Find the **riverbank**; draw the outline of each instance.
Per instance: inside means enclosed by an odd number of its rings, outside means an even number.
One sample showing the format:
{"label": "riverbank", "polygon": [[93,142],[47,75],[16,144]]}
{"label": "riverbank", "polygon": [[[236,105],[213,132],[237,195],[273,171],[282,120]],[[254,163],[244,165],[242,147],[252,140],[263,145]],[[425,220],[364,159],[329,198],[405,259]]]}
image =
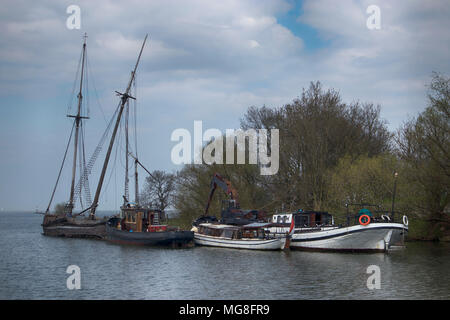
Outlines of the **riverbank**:
{"label": "riverbank", "polygon": [[[426,242],[450,242],[450,223],[444,222],[439,222],[437,223],[429,220],[414,218],[409,218],[409,228],[408,235],[406,241],[409,242],[423,241]],[[186,217],[179,216],[175,218],[169,219],[169,224],[180,227],[182,229],[190,230],[192,221]]]}
{"label": "riverbank", "polygon": [[[396,250],[387,254],[349,254],[291,251],[260,252],[219,248],[198,247],[186,249],[174,249],[115,245],[102,241],[46,237],[42,235],[42,216],[25,213],[1,213],[0,218],[0,242],[13,245],[5,245],[0,253],[0,266],[1,274],[0,299],[192,299],[376,299],[450,299],[450,278],[445,276],[450,268],[449,243],[423,242],[410,243],[405,250]],[[67,289],[67,268],[72,265],[79,266],[81,274],[81,290],[71,290]],[[367,268],[372,265],[379,266],[381,274],[381,289],[371,290],[367,288]],[[141,272],[125,272],[132,265]]]}
{"label": "riverbank", "polygon": [[419,219],[410,219],[409,224],[409,228],[408,237],[407,241],[431,241],[450,242],[450,223],[445,221],[441,221],[437,222],[431,220]]}

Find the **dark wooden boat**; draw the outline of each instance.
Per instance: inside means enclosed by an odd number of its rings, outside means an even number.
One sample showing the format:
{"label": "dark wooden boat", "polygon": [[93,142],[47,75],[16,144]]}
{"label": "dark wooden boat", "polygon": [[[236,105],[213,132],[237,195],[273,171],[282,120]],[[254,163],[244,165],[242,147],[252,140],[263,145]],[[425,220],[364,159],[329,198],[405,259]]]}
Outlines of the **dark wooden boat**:
{"label": "dark wooden boat", "polygon": [[162,212],[159,210],[130,206],[122,207],[120,217],[114,217],[109,219],[106,226],[106,239],[111,242],[122,244],[144,245],[153,246],[188,247],[193,246],[194,232],[190,231],[185,231],[161,223],[164,218]]}
{"label": "dark wooden boat", "polygon": [[43,227],[44,235],[57,237],[78,238],[104,239],[106,235],[106,226],[107,218],[99,219],[90,219],[83,217],[67,217],[66,215],[46,214],[44,217]]}
{"label": "dark wooden boat", "polygon": [[[49,210],[61,173],[70,143],[72,137],[73,129],[67,146],[62,165],[42,224],[44,235],[66,237],[89,238],[95,238],[104,239],[106,235],[106,223],[108,218],[99,219],[95,215],[103,183],[116,136],[121,120],[124,109],[128,109],[128,101],[135,98],[129,95],[140,59],[147,37],[146,35],[126,89],[124,93],[115,92],[120,96],[120,101],[115,114],[112,119],[87,165],[84,162],[84,149],[82,129],[82,120],[89,118],[83,115],[82,102],[82,95],[86,45],[86,35],[83,46],[81,68],[80,87],[78,95],[78,107],[76,115],[68,115],[74,119],[73,128],[75,128],[74,151],[72,173],[72,182],[70,192],[70,200],[65,206],[63,213],[50,214]],[[113,123],[115,117],[115,123],[101,172],[94,199],[91,203],[88,184],[87,177],[101,149],[102,144],[106,139],[107,134]],[[86,202],[91,204],[88,208],[74,214],[73,209],[75,205],[76,195],[81,196],[81,191],[83,187],[88,195]],[[80,179],[78,184],[75,188],[75,175],[78,162],[82,163],[83,167],[80,171]],[[82,154],[77,157],[78,145],[79,139],[81,143]],[[88,209],[90,213],[88,217],[81,217]],[[127,182],[128,180],[128,173],[126,173],[126,192],[128,188]],[[128,151],[128,137],[127,139],[127,153]]]}
{"label": "dark wooden boat", "polygon": [[[107,162],[109,158],[116,133],[121,120],[122,113],[125,113],[124,121],[125,143],[125,185],[123,198],[124,202],[121,208],[120,215],[109,219],[106,225],[106,240],[117,243],[141,245],[166,245],[177,247],[193,246],[194,233],[190,231],[182,231],[175,227],[171,227],[166,224],[161,224],[164,215],[161,211],[143,207],[139,205],[138,180],[138,165],[144,169],[148,174],[152,175],[140,162],[137,157],[137,139],[135,131],[135,154],[129,151],[128,122],[130,108],[128,100],[130,98],[136,101],[136,98],[129,95],[131,86],[133,84],[135,73],[145,43],[145,39],[136,65],[127,88],[124,94],[118,93],[122,98],[120,109],[117,117],[115,129],[113,133],[98,188],[101,187],[106,169]],[[129,195],[128,184],[128,167],[129,157],[134,158],[135,171],[134,175],[135,181],[135,203],[128,202]],[[98,199],[99,189],[98,189],[93,204],[96,205]]]}

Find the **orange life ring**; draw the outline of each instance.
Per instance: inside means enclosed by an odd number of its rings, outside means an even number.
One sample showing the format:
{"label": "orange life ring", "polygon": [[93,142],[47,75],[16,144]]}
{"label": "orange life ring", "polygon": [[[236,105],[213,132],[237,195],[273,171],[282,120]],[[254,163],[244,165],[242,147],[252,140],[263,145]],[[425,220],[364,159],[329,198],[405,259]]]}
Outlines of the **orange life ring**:
{"label": "orange life ring", "polygon": [[[364,214],[360,216],[359,219],[359,223],[364,226],[368,225],[370,222],[370,217],[368,215]],[[365,217],[366,217],[366,222],[362,222],[362,218]]]}

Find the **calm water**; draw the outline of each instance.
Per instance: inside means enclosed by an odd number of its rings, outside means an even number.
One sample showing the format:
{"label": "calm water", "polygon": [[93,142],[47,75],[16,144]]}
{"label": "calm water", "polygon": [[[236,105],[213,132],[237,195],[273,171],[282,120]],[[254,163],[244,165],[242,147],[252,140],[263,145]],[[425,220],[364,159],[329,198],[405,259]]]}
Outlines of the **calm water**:
{"label": "calm water", "polygon": [[[348,254],[296,252],[262,252],[200,247],[178,250],[114,245],[102,241],[45,237],[40,233],[42,216],[29,213],[0,213],[0,299],[350,299],[450,299],[450,246],[446,244],[420,243],[408,243],[407,249],[384,254]],[[81,290],[67,290],[66,285],[67,276],[66,268],[73,264],[81,267]],[[381,270],[381,289],[369,290],[366,285],[367,277],[366,270],[369,265],[378,265]]]}

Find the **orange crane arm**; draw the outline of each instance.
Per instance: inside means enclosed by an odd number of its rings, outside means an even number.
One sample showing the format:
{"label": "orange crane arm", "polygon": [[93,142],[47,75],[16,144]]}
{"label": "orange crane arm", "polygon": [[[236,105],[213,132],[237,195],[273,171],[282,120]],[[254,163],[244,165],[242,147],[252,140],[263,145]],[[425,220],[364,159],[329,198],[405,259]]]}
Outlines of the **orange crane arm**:
{"label": "orange crane arm", "polygon": [[215,173],[211,181],[210,187],[211,185],[211,187],[204,215],[205,216],[207,215],[210,204],[215,191],[218,185],[227,195],[229,195],[231,199],[236,201],[236,206],[239,207],[238,194],[236,190],[231,186],[231,182],[223,178],[217,173]]}

